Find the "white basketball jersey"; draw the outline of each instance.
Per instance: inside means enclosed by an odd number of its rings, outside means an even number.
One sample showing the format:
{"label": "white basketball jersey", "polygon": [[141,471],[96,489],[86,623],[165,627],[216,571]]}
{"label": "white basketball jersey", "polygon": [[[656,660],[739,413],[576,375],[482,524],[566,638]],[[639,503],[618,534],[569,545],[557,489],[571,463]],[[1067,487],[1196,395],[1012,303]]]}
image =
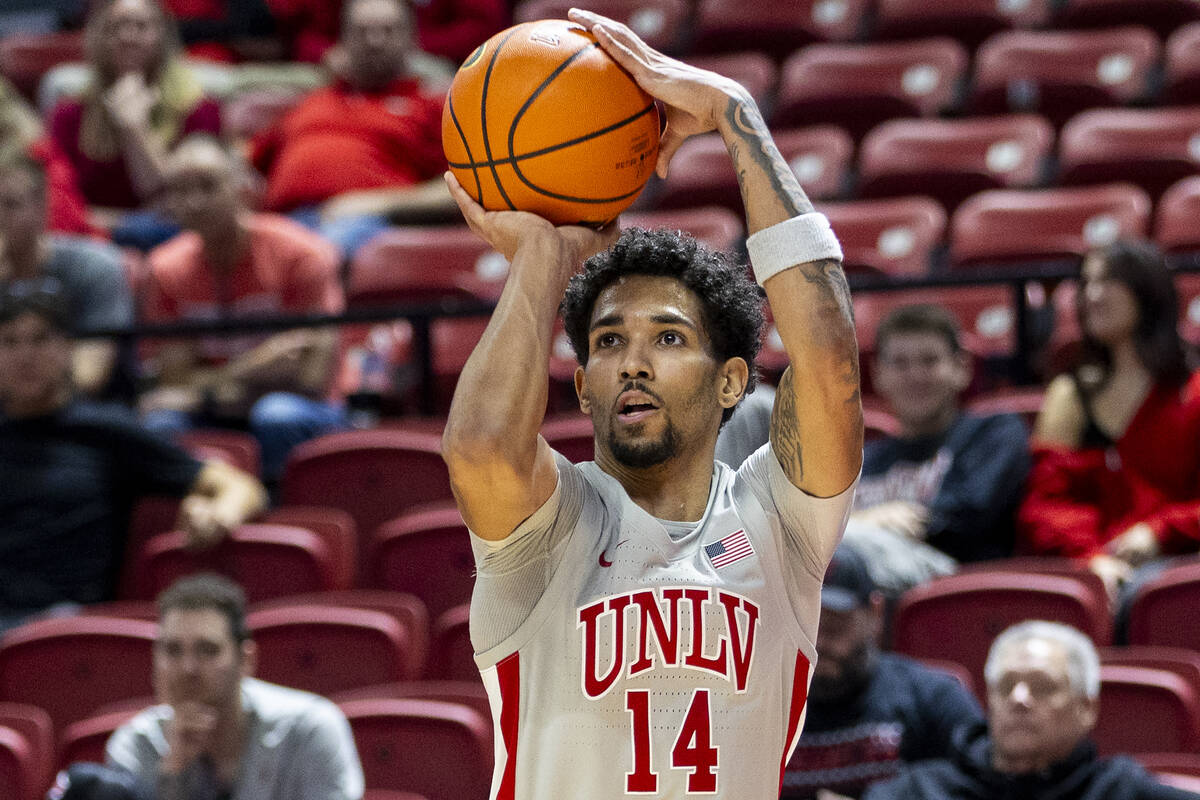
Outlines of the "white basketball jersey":
{"label": "white basketball jersey", "polygon": [[[551,531],[546,541],[560,545],[543,572],[544,589],[513,633],[475,656],[490,697],[497,737],[492,800],[608,800],[629,796],[766,800],[778,797],[782,771],[800,734],[815,651],[820,586],[826,563],[844,526],[854,487],[835,498],[815,499],[790,485],[767,445],[735,472],[718,463],[706,512],[697,524],[657,520],[632,502],[621,485],[591,462],[576,466],[559,459],[560,481],[554,496],[513,534]],[[472,606],[472,631],[478,649],[485,638],[477,623],[491,603],[504,603],[503,575],[490,574],[484,558]],[[546,555],[540,543],[511,545]],[[512,580],[527,580],[529,574],[511,570]]]}

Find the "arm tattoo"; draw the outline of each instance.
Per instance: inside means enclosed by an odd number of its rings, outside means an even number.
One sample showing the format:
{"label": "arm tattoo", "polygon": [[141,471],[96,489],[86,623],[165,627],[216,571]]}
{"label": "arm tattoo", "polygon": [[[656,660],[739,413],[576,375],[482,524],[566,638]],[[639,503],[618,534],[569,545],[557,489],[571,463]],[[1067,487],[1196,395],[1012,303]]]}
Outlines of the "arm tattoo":
{"label": "arm tattoo", "polygon": [[788,478],[795,484],[803,478],[803,466],[800,429],[792,368],[788,367],[784,372],[779,382],[771,422],[770,438],[772,450]]}
{"label": "arm tattoo", "polygon": [[840,382],[848,389],[846,403],[857,403],[860,398],[860,373],[857,342],[854,333],[853,309],[848,285],[840,263],[835,260],[822,260],[798,266],[806,281],[815,287],[819,293],[815,306],[813,333],[817,345],[837,358],[839,362],[837,372]]}
{"label": "arm tattoo", "polygon": [[[811,203],[785,160],[779,152],[760,113],[755,106],[744,104],[731,97],[725,114],[732,127],[748,146],[748,153],[755,163],[770,177],[773,189],[791,216],[796,216],[813,210]],[[736,166],[740,149],[734,144],[730,149]],[[745,191],[744,169],[738,171],[739,186]]]}

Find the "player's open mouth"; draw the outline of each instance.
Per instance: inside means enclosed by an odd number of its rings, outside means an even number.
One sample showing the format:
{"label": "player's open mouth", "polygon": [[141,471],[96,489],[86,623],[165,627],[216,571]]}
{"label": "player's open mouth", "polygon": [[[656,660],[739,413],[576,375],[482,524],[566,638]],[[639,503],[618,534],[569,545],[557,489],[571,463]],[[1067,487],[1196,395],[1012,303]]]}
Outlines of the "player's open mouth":
{"label": "player's open mouth", "polygon": [[658,410],[658,407],[649,396],[641,392],[632,391],[623,393],[618,399],[617,405],[618,419],[627,424],[637,423],[648,417]]}

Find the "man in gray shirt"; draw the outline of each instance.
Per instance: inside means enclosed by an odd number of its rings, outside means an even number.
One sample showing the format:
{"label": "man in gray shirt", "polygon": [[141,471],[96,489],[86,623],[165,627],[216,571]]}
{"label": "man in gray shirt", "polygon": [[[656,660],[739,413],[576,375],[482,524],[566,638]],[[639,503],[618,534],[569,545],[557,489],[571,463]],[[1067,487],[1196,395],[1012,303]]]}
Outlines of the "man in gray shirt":
{"label": "man in gray shirt", "polygon": [[[67,297],[75,333],[131,326],[134,316],[134,303],[118,249],[107,243],[86,238],[46,234],[46,176],[43,166],[33,159],[18,158],[0,165],[0,287],[23,283],[35,284],[50,281]],[[118,357],[118,348],[112,341],[80,339],[75,343],[72,371],[76,389],[86,395],[98,395],[108,389]]]}
{"label": "man in gray shirt", "polygon": [[255,661],[255,648],[245,627],[243,591],[220,575],[198,575],[180,579],[159,597],[159,632],[154,651],[154,682],[161,704],[143,711],[111,735],[106,751],[108,766],[127,771],[156,791],[157,800],[359,800],[365,790],[362,771],[347,719],[332,702],[312,694],[270,684],[250,677]]}

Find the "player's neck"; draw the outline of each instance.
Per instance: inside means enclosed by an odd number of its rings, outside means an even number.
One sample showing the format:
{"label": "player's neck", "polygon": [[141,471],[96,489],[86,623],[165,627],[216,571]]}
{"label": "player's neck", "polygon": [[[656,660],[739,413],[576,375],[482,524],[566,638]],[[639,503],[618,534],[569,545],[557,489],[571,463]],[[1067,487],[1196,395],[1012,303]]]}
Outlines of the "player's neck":
{"label": "player's neck", "polygon": [[701,520],[708,505],[714,462],[711,452],[707,459],[676,457],[656,466],[644,468],[631,468],[612,459],[598,455],[597,462],[604,471],[616,478],[634,503],[656,518],[686,522]]}

